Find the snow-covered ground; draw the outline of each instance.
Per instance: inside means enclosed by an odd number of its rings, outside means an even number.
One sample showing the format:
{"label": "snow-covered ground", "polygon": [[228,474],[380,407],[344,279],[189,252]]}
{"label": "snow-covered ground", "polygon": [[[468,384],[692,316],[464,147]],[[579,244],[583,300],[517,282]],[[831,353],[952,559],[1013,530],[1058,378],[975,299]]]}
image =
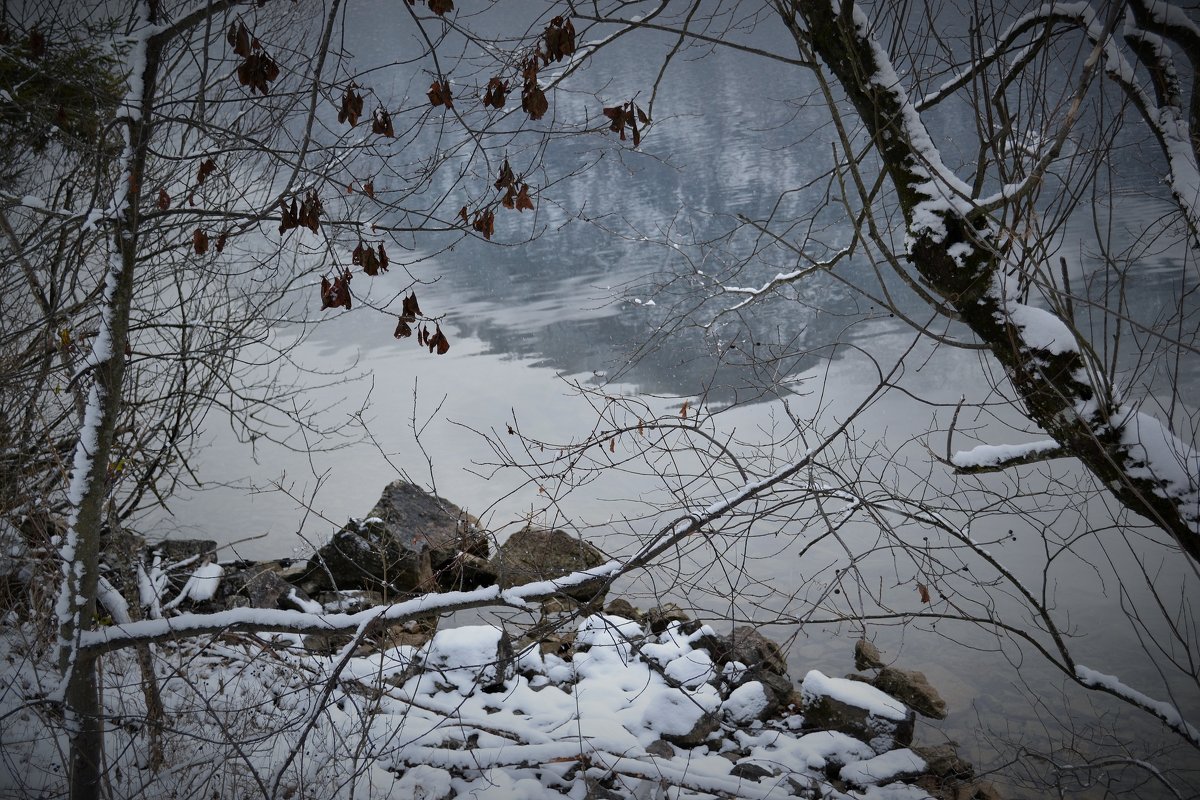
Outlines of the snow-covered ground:
{"label": "snow-covered ground", "polygon": [[[715,665],[699,642],[715,634],[705,625],[686,634],[677,622],[655,635],[621,616],[595,615],[580,621],[569,660],[534,647],[514,648],[500,628],[485,625],[442,630],[422,648],[401,646],[359,657],[314,655],[303,650],[298,637],[255,638],[229,635],[155,650],[166,717],[163,767],[149,770],[150,744],[138,668],[130,651],[105,656],[102,667],[107,714],[107,771],[115,797],[428,798],[601,798],[808,797],[914,800],[928,793],[892,779],[924,771],[924,762],[910,749],[873,746],[841,732],[805,730],[798,708],[784,708],[763,722],[768,693],[762,683],[741,680],[742,664]],[[35,698],[53,689],[54,672],[29,654],[34,647],[9,628],[0,639],[8,680],[0,691],[1,797],[57,796],[64,788],[64,740],[51,711],[37,706]],[[809,673],[803,691],[856,694],[849,682]],[[904,716],[905,706],[859,683],[870,702],[882,704],[885,717]]]}

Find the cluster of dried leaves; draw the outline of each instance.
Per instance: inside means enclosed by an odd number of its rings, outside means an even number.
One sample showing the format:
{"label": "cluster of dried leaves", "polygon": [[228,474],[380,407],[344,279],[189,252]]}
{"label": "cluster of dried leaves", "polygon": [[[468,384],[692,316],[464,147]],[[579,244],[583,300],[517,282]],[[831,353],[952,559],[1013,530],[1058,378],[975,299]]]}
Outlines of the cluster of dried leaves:
{"label": "cluster of dried leaves", "polygon": [[238,66],[237,74],[240,84],[249,87],[252,94],[255,90],[265,96],[269,93],[269,84],[279,77],[280,69],[277,63],[266,53],[258,39],[252,36],[244,23],[239,21],[228,29],[227,39],[235,54],[242,57],[244,61]]}
{"label": "cluster of dried leaves", "polygon": [[366,274],[373,277],[381,271],[387,272],[389,264],[389,260],[382,241],[375,249],[361,241],[352,253],[352,263],[361,267]]}
{"label": "cluster of dried leaves", "polygon": [[279,200],[281,211],[280,234],[297,227],[305,227],[315,233],[319,230],[319,216],[323,209],[315,189],[310,189],[302,203],[293,197],[290,205],[283,199]]}
{"label": "cluster of dried leaves", "polygon": [[453,99],[451,89],[448,81],[438,81],[433,81],[427,94],[429,100],[433,107],[443,106],[449,109],[453,109]]}
{"label": "cluster of dried leaves", "polygon": [[492,77],[488,83],[482,101],[484,106],[499,109],[503,108],[505,104],[507,96],[510,90],[510,85],[507,81],[503,81],[497,77]]}
{"label": "cluster of dried leaves", "polygon": [[352,276],[350,269],[343,269],[340,274],[336,274],[331,282],[327,276],[322,277],[321,289],[322,309],[342,307],[346,309],[351,309],[351,297],[349,286]]}
{"label": "cluster of dried leaves", "polygon": [[[187,199],[189,206],[196,206],[195,193],[204,183],[207,178],[216,171],[217,167],[213,159],[210,157],[203,160],[198,167],[195,186],[189,191]],[[164,188],[160,188],[157,203],[160,210],[167,210],[170,206],[170,197]]]}
{"label": "cluster of dried leaves", "polygon": [[548,101],[544,92],[540,87],[537,79],[540,66],[538,55],[534,54],[528,58],[522,68],[522,110],[526,112],[532,120],[541,119],[548,110]]}
{"label": "cluster of dried leaves", "polygon": [[[416,323],[418,317],[422,315],[414,292],[404,298],[402,304],[402,312],[394,332],[394,337],[398,339],[411,337],[413,333],[412,325]],[[437,352],[440,356],[448,352],[450,346],[448,339],[441,330],[436,322],[434,332],[430,333],[426,325],[422,324],[417,329],[417,345],[427,347],[430,353]]]}
{"label": "cluster of dried leaves", "polygon": [[[45,56],[47,49],[47,42],[45,36],[40,31],[37,26],[33,26],[28,33],[27,44],[28,52],[30,59],[35,61]],[[5,38],[7,39],[7,28]],[[7,45],[7,41],[3,42]]]}
{"label": "cluster of dried leaves", "polygon": [[[512,169],[509,161],[505,159],[494,185],[496,189],[505,192],[500,202],[504,207],[522,212],[527,209],[534,210],[536,206],[529,194],[530,188],[526,182],[518,178]],[[495,229],[495,212],[489,208],[478,210],[473,215],[469,214],[467,207],[463,206],[457,215],[463,222],[490,241]]]}
{"label": "cluster of dried leaves", "polygon": [[[364,107],[364,97],[356,91],[357,85],[352,82],[344,91],[338,113],[338,123],[347,123],[351,127],[356,126],[363,113]],[[372,113],[372,133],[394,139],[395,133],[390,113],[381,106]]]}
{"label": "cluster of dried leaves", "polygon": [[352,128],[356,125],[363,112],[364,103],[363,98],[356,90],[356,84],[351,83],[344,92],[338,116],[338,123],[348,123]]}
{"label": "cluster of dried leaves", "polygon": [[526,209],[534,210],[534,205],[528,194],[529,190],[528,184],[523,181],[518,183],[517,179],[506,158],[501,168],[499,178],[495,181],[494,185],[497,190],[507,190],[501,202],[504,207],[522,212]]}
{"label": "cluster of dried leaves", "polygon": [[552,19],[543,33],[544,49],[543,56],[547,64],[551,61],[557,62],[574,54],[576,47],[576,33],[571,20],[558,15]]}
{"label": "cluster of dried leaves", "polygon": [[372,133],[390,138],[394,138],[395,134],[390,114],[384,108],[380,107],[374,111],[372,121]]}
{"label": "cluster of dried leaves", "polygon": [[[431,12],[439,16],[443,16],[454,9],[453,0],[427,0],[427,4]],[[407,0],[409,6],[416,6],[416,0]]]}
{"label": "cluster of dried leaves", "polygon": [[475,212],[473,217],[469,217],[467,207],[463,206],[460,210],[458,216],[462,219],[464,224],[470,224],[473,230],[482,234],[489,241],[494,233],[495,225],[495,215],[493,211],[489,209],[485,209]]}
{"label": "cluster of dried leaves", "polygon": [[631,100],[621,105],[603,108],[603,114],[611,120],[609,130],[619,133],[622,141],[626,140],[625,127],[631,128],[633,146],[636,147],[640,145],[641,136],[638,124],[645,125],[652,121],[645,112]]}
{"label": "cluster of dried leaves", "polygon": [[[207,252],[209,245],[209,238],[207,232],[200,227],[194,232],[192,242],[194,251],[198,255],[203,255]],[[218,236],[214,248],[217,254],[222,253],[229,235],[229,231],[222,231]]]}

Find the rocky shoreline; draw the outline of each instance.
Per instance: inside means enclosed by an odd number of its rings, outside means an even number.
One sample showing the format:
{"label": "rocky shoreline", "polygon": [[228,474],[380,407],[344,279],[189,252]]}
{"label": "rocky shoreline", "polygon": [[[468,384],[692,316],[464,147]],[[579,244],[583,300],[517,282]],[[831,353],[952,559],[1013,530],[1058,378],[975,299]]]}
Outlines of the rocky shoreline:
{"label": "rocky shoreline", "polygon": [[[945,719],[947,706],[922,674],[889,665],[867,640],[855,643],[855,673],[839,679],[814,670],[795,681],[777,644],[747,625],[722,634],[670,603],[641,611],[620,597],[603,606],[601,586],[585,584],[543,604],[540,631],[511,641],[507,632],[491,626],[437,630],[437,618],[396,624],[360,642],[354,657],[400,656],[403,666],[388,677],[391,685],[419,694],[421,682],[466,696],[510,691],[518,678],[534,689],[550,685],[569,693],[598,646],[620,653],[623,669],[636,662],[691,702],[686,713],[673,706],[659,737],[645,745],[646,756],[658,760],[695,759],[700,752],[728,760],[730,777],[766,786],[788,784],[793,795],[813,796],[811,782],[845,796],[993,800],[996,791],[949,747],[913,744],[916,715]],[[464,512],[408,483],[390,484],[366,518],[349,522],[308,560],[217,561],[215,541],[174,541],[152,546],[125,536],[105,543],[114,585],[149,579],[171,610],[205,612],[241,607],[298,609],[305,611],[355,611],[424,593],[545,580],[606,562],[600,550],[561,531],[521,529],[491,554],[487,534]],[[762,759],[747,742],[760,740],[764,731],[776,731],[794,743],[825,742],[803,766]],[[350,641],[350,634],[312,634],[302,642],[313,658],[332,655]],[[446,645],[469,635],[475,644],[474,666],[453,663],[455,647]],[[888,786],[901,793],[873,794]]]}

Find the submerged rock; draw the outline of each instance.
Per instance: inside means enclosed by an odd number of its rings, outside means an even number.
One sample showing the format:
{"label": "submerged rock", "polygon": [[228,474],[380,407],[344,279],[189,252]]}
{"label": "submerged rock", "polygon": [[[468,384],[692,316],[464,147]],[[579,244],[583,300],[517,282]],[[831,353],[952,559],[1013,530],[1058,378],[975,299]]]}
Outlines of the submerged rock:
{"label": "submerged rock", "polygon": [[871,685],[897,698],[924,716],[935,719],[945,719],[947,715],[947,706],[936,689],[928,681],[923,672],[898,669],[893,667],[883,667]]}
{"label": "submerged rock", "polygon": [[914,746],[912,750],[926,762],[928,772],[932,775],[942,779],[953,779],[968,780],[974,777],[974,768],[958,755],[957,751],[950,745],[937,745],[933,746]]}

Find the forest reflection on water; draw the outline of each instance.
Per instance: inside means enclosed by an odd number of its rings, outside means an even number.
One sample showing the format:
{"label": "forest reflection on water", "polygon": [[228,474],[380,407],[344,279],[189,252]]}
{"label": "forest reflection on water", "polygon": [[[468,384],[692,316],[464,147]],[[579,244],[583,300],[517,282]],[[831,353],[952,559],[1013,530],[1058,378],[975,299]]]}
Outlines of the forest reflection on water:
{"label": "forest reflection on water", "polygon": [[[518,219],[537,238],[517,248],[466,240],[414,264],[423,306],[443,310],[452,350],[439,359],[395,339],[379,318],[344,313],[316,327],[295,355],[313,367],[354,365],[364,380],[308,393],[314,403],[349,398],[337,411],[348,430],[371,437],[333,451],[294,452],[259,443],[252,450],[211,424],[213,439],[195,466],[203,480],[237,484],[181,498],[167,527],[228,542],[264,534],[235,548],[246,557],[280,557],[307,550],[350,516],[364,515],[398,467],[500,530],[523,518],[580,530],[604,546],[617,547],[651,528],[615,524],[652,494],[642,476],[617,474],[574,493],[552,509],[532,484],[480,465],[494,455],[476,431],[502,432],[514,418],[536,438],[565,442],[586,436],[597,415],[571,384],[638,399],[668,414],[687,398],[720,410],[723,431],[769,428],[785,395],[810,419],[835,419],[873,388],[877,368],[908,354],[901,389],[863,417],[855,435],[891,458],[912,458],[909,489],[930,471],[922,437],[964,393],[986,394],[986,364],[975,351],[915,345],[916,332],[833,280],[818,276],[747,316],[733,314],[708,327],[714,313],[738,302],[733,296],[701,304],[714,290],[713,276],[730,273],[749,286],[769,278],[775,267],[750,261],[736,272],[738,240],[705,252],[659,241],[720,238],[739,213],[758,220],[770,214],[781,189],[805,184],[819,166],[794,139],[793,127],[808,111],[784,101],[797,92],[784,75],[765,75],[747,58],[716,51],[669,78],[661,106],[667,110],[638,155],[612,141],[570,142],[550,154],[564,172],[599,148],[605,156],[562,190],[564,197],[532,221]],[[993,739],[977,737],[976,721],[995,734],[1034,743],[1047,713],[1078,711],[1080,727],[1097,711],[1077,694],[1058,694],[1064,678],[1031,661],[1014,670],[1012,652],[995,651],[988,636],[896,627],[871,630],[902,666],[924,670],[949,699],[953,716],[933,733],[959,740],[979,761],[991,763]],[[739,606],[729,583],[708,579],[685,599],[680,586],[666,580],[666,589],[714,619],[787,620],[770,631],[791,644],[789,658],[797,678],[812,667],[836,674],[849,670],[856,626],[803,626],[805,570],[795,558],[804,540],[780,530],[741,544],[754,583],[779,595],[751,608]],[[1081,562],[1079,569],[1058,571],[1055,588],[1087,636],[1077,647],[1129,680],[1157,681],[1154,666],[1134,659],[1130,630],[1105,623],[1122,601]],[[1173,249],[1147,256],[1124,298],[1132,316],[1197,283]],[[734,124],[745,100],[738,88],[752,82],[779,103],[765,107],[752,126]],[[1131,231],[1145,230],[1161,212],[1154,200],[1129,199],[1120,220]],[[1006,557],[1037,564],[1037,531],[1025,528],[1016,542],[999,544]],[[1081,279],[1087,272],[1087,230],[1074,229],[1063,245]],[[662,594],[663,580],[651,575],[624,588],[637,597]],[[1200,396],[1200,376],[1185,373],[1183,397]],[[981,536],[1008,524],[991,518],[981,525]],[[787,201],[802,206],[821,200],[797,195]],[[395,292],[383,281],[362,291]]]}

